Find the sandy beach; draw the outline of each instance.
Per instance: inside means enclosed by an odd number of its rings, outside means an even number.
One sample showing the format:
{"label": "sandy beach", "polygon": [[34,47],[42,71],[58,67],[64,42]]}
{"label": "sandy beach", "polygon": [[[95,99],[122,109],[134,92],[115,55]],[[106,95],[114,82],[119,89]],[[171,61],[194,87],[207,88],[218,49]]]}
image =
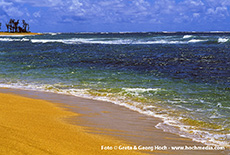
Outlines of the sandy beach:
{"label": "sandy beach", "polygon": [[[183,138],[176,135],[164,132],[153,127],[161,120],[152,117],[146,116],[111,103],[80,98],[72,96],[49,93],[38,92],[8,89],[0,89],[1,106],[0,121],[1,139],[0,154],[138,154],[142,153],[159,154],[202,154],[213,155],[226,153],[226,151],[199,151],[195,150],[189,151],[157,150],[141,152],[130,150],[114,149],[114,147],[125,146],[129,147],[140,146],[164,147],[179,146],[205,146],[189,139]],[[105,146],[110,146],[113,150],[103,150]]]}
{"label": "sandy beach", "polygon": [[16,33],[4,32],[0,32],[0,36],[12,36],[16,35],[14,36],[27,35],[25,36],[34,35],[41,35],[41,33],[35,33],[31,32],[25,33],[20,33],[14,32]]}
{"label": "sandy beach", "polygon": [[101,151],[101,146],[105,145],[113,146],[122,143],[121,141],[118,141],[113,138],[106,136],[101,136],[89,134],[83,131],[81,127],[68,124],[63,121],[63,118],[77,116],[77,114],[69,111],[65,111],[61,108],[55,107],[53,104],[46,101],[39,100],[22,97],[16,95],[4,94],[0,94],[1,102],[0,107],[1,111],[0,115],[0,140],[0,154],[46,154],[112,154],[131,154],[139,154],[131,151],[124,152],[110,151]]}
{"label": "sandy beach", "polygon": [[2,0],[0,4],[1,8],[0,31],[0,155],[41,155],[45,154],[56,155],[127,155],[140,154],[163,155],[230,155],[230,31],[230,0],[167,0],[163,1],[159,0],[55,0],[40,1],[18,0]]}

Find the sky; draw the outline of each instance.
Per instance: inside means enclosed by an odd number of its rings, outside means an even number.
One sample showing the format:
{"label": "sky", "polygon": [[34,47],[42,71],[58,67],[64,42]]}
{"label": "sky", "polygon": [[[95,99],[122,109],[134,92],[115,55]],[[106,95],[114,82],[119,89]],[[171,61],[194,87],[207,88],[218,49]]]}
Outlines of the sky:
{"label": "sky", "polygon": [[2,24],[1,31],[6,31],[5,23],[7,23],[11,18],[20,20],[24,19],[30,26],[30,31],[35,32],[144,32],[167,31],[230,31],[230,0],[0,0],[0,21]]}

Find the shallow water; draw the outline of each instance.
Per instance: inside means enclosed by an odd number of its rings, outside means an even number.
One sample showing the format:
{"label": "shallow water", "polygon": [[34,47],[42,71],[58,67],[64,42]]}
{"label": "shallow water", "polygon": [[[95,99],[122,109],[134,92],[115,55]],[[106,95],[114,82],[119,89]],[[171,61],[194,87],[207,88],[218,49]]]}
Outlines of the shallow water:
{"label": "shallow water", "polygon": [[224,146],[230,146],[230,115],[230,48],[229,34],[202,34],[196,33],[190,34],[150,33],[117,33],[77,34],[72,33],[68,34],[57,34],[52,33],[39,36],[0,37],[0,87],[7,87],[38,90],[68,94],[109,101],[129,108],[145,114],[160,117],[165,122],[155,126],[168,132],[172,132],[206,144],[212,144]]}

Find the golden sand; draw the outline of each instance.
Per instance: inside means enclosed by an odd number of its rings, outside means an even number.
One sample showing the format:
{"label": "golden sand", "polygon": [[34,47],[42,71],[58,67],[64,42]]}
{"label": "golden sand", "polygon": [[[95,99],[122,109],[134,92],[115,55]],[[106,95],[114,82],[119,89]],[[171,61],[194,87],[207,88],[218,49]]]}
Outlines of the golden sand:
{"label": "golden sand", "polygon": [[35,33],[31,32],[25,33],[20,33],[14,32],[16,33],[4,32],[0,32],[0,36],[3,35],[43,35],[40,33]]}
{"label": "golden sand", "polygon": [[126,151],[102,151],[101,148],[102,145],[114,146],[124,145],[124,141],[116,140],[112,137],[107,136],[103,135],[97,135],[86,133],[82,127],[69,124],[64,121],[64,118],[79,115],[56,106],[52,103],[46,101],[34,99],[8,94],[0,93],[0,154],[6,155],[17,154],[17,155],[24,154],[44,154],[77,155],[88,154],[86,155],[97,154],[140,154],[140,152]]}

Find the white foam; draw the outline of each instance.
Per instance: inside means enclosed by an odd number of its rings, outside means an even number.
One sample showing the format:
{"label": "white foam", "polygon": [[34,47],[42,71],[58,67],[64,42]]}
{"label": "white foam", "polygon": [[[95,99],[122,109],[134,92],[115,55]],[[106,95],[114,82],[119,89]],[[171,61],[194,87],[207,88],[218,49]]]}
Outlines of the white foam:
{"label": "white foam", "polygon": [[[185,125],[183,125],[179,122],[171,122],[171,121],[164,118],[164,122],[162,123],[158,123],[155,127],[159,129],[161,129],[166,132],[169,132],[180,135],[182,137],[190,138],[194,141],[203,143],[207,145],[213,145],[218,146],[229,147],[230,145],[230,143],[226,141],[222,141],[225,139],[227,140],[228,136],[225,134],[213,134],[207,131],[203,131],[194,129],[196,127]],[[179,127],[179,131],[178,129]]]}
{"label": "white foam", "polygon": [[34,43],[47,43],[52,42],[50,43],[58,42],[63,43],[63,40],[57,40],[59,39],[54,40],[53,38],[53,40],[49,39],[31,39],[31,42]]}
{"label": "white foam", "polygon": [[59,34],[57,33],[51,33],[49,34],[53,36]]}
{"label": "white foam", "polygon": [[13,41],[21,41],[21,39],[17,39],[5,38],[0,38],[0,41],[10,42]]}
{"label": "white foam", "polygon": [[107,38],[98,38],[90,39],[92,38],[87,39],[83,38],[73,38],[71,39],[31,39],[31,42],[34,43],[55,43],[53,42],[68,44],[77,44],[81,43],[96,44],[128,44],[132,43],[132,40],[127,40],[119,39],[117,40],[113,38],[112,40],[102,40]]}
{"label": "white foam", "polygon": [[160,88],[122,88],[123,91],[131,94],[137,96],[141,96],[143,92],[144,93],[146,92],[153,91],[155,93],[159,92],[157,91],[162,91],[162,89]]}
{"label": "white foam", "polygon": [[155,41],[144,41],[146,42],[140,41],[134,43],[136,44],[185,44],[188,42],[182,41],[177,41],[163,40],[157,40]]}
{"label": "white foam", "polygon": [[30,41],[30,39],[24,38],[23,38],[19,41]]}
{"label": "white foam", "polygon": [[224,43],[230,40],[228,39],[230,38],[218,38],[218,43]]}
{"label": "white foam", "polygon": [[184,39],[190,38],[194,36],[190,35],[184,35],[183,38]]}
{"label": "white foam", "polygon": [[[163,113],[158,113],[150,110],[157,107],[153,106],[146,106],[137,102],[127,103],[123,100],[120,99],[116,97],[98,96],[93,96],[88,93],[88,89],[59,89],[54,87],[54,85],[31,85],[20,83],[16,83],[14,84],[0,84],[0,87],[16,88],[18,89],[31,90],[40,91],[51,92],[61,94],[65,94],[96,100],[111,102],[118,105],[123,106],[131,110],[133,110],[143,114],[159,118],[163,120],[163,123],[160,123],[155,126],[160,129],[161,129],[166,132],[169,132],[177,134],[183,137],[191,138],[192,140],[203,143],[207,145],[213,145],[220,146],[229,147],[230,145],[227,141],[222,141],[225,139],[229,138],[229,135],[213,134],[207,131],[195,130],[194,127],[186,125],[181,124],[178,120],[178,118],[170,117],[167,114]],[[143,92],[148,91],[157,91],[162,90],[159,88],[122,88],[126,91],[136,92],[137,91]]]}
{"label": "white foam", "polygon": [[19,39],[5,38],[0,38],[0,41],[6,42],[19,41],[30,41],[30,40],[25,38]]}
{"label": "white foam", "polygon": [[[139,40],[129,39],[111,38],[80,38],[62,39],[30,39],[24,38],[20,39],[4,38],[0,38],[0,41],[30,41],[33,43],[55,43],[74,44],[184,44],[202,42],[206,41],[208,40],[203,40],[193,39],[188,41],[172,40],[166,39],[156,40],[150,41],[152,40]],[[50,34],[53,35],[58,35],[56,34]]]}
{"label": "white foam", "polygon": [[122,88],[123,90],[131,92],[144,92],[155,91],[159,91],[163,89],[159,88]]}
{"label": "white foam", "polygon": [[208,41],[206,40],[194,39],[192,39],[187,42],[189,43],[195,43]]}

